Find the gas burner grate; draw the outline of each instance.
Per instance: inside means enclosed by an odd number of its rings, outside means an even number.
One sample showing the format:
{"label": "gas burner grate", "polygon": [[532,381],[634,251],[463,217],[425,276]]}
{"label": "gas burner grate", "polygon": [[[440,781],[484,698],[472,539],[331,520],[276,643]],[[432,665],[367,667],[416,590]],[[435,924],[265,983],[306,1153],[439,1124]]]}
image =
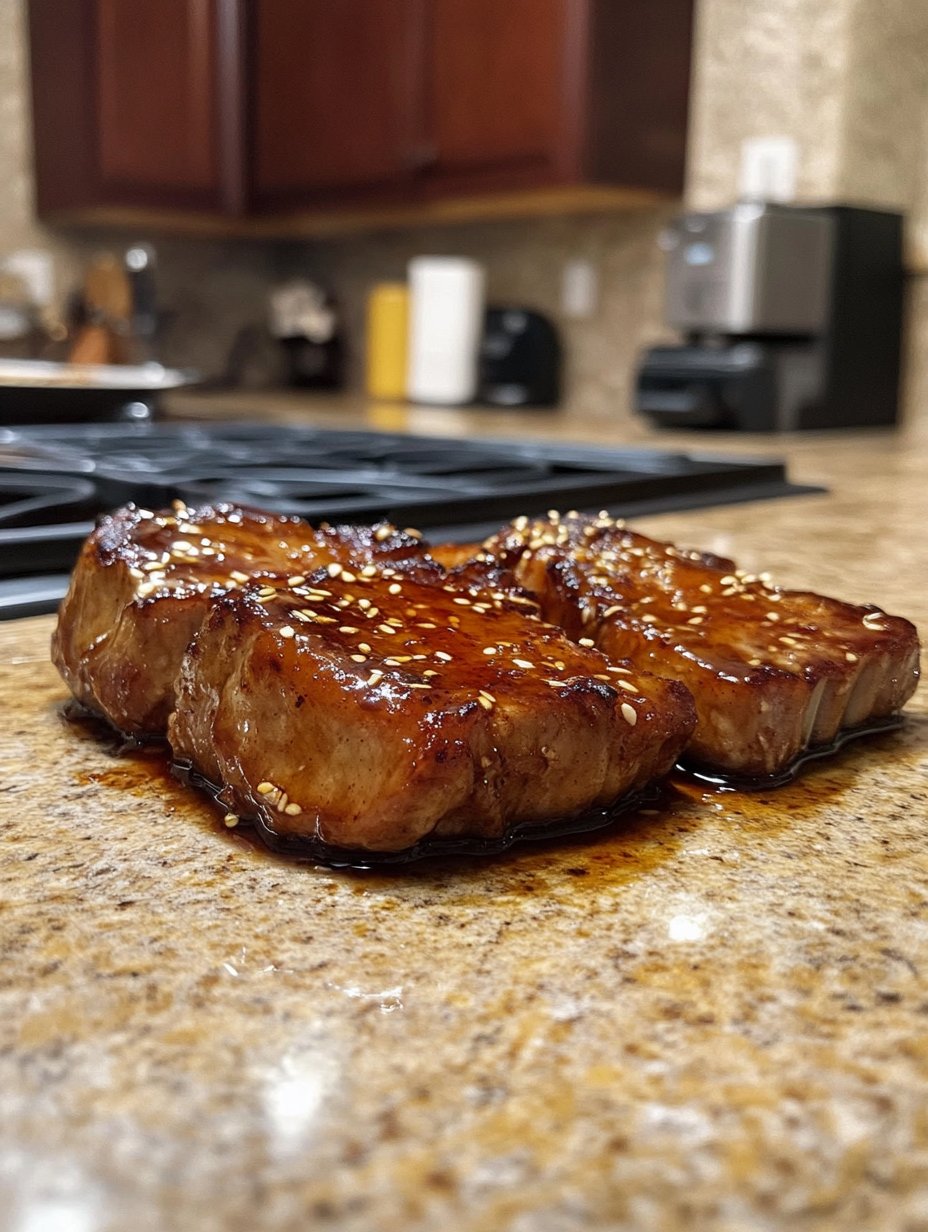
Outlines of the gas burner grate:
{"label": "gas burner grate", "polygon": [[131,501],[147,507],[162,507],[177,497],[196,504],[230,500],[319,521],[367,522],[384,517],[402,526],[417,525],[434,537],[463,540],[480,537],[511,517],[555,508],[604,509],[619,517],[819,491],[791,483],[781,460],[729,458],[654,449],[612,449],[546,442],[434,438],[385,433],[239,423],[218,425],[140,423],[48,425],[0,429],[0,617],[53,611],[81,543],[99,513]]}

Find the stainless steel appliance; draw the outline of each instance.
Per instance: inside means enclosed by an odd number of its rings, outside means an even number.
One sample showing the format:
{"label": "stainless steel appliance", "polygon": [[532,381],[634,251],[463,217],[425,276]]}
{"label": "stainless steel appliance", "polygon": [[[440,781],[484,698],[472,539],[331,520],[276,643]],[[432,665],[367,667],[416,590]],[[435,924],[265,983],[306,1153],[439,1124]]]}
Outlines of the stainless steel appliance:
{"label": "stainless steel appliance", "polygon": [[724,211],[686,214],[674,221],[661,238],[667,255],[665,320],[685,336],[681,345],[653,347],[642,356],[637,379],[637,409],[660,425],[763,431],[890,424],[897,418],[903,281],[901,216],[895,213],[844,206],[800,207],[744,202]]}

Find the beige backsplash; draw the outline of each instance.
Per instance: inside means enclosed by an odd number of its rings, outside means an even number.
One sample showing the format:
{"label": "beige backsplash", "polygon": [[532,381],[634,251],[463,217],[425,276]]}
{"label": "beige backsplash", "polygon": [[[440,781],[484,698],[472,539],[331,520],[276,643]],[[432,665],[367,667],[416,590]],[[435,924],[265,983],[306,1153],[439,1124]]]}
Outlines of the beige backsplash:
{"label": "beige backsplash", "polygon": [[[571,400],[581,400],[588,412],[608,418],[628,412],[631,377],[637,352],[666,333],[661,320],[662,276],[657,234],[670,211],[649,210],[627,214],[494,223],[383,233],[306,247],[293,246],[284,258],[286,268],[319,276],[337,290],[352,341],[363,338],[364,301],[371,284],[380,280],[404,278],[408,258],[421,253],[448,253],[473,257],[486,265],[489,303],[525,305],[551,315],[561,331],[565,350],[565,387]],[[565,263],[576,258],[591,261],[598,275],[597,303],[591,318],[566,320],[561,312],[561,287]],[[362,351],[356,344],[351,350],[349,368],[353,384],[361,381]]]}

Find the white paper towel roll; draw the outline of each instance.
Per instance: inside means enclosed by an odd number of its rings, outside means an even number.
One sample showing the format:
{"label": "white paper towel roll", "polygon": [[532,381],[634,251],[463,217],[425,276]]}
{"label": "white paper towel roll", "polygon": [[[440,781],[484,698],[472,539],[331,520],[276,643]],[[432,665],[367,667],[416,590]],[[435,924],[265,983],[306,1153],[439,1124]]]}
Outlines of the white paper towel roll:
{"label": "white paper towel roll", "polygon": [[477,390],[478,356],[484,317],[484,270],[478,263],[464,258],[423,256],[412,259],[408,267],[410,291],[409,360],[408,394],[411,399],[420,402],[458,406],[473,399]]}

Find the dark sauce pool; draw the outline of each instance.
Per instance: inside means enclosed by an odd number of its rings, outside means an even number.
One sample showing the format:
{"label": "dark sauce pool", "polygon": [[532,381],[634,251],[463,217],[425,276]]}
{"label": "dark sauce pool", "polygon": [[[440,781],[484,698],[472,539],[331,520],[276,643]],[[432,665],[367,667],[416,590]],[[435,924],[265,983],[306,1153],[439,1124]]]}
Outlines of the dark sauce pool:
{"label": "dark sauce pool", "polygon": [[[828,756],[834,759],[833,766],[844,777],[842,749],[865,736],[876,736],[898,729],[905,721],[902,715],[844,732],[833,744],[808,751],[778,776],[724,776],[685,765],[676,767],[671,779],[657,787],[631,794],[608,809],[596,809],[542,826],[515,825],[497,839],[428,838],[401,852],[372,852],[338,848],[314,838],[278,834],[259,817],[237,818],[233,828],[221,822],[229,810],[221,789],[195,772],[190,765],[173,761],[165,739],[144,741],[128,738],[72,701],[62,707],[63,717],[87,738],[102,746],[115,761],[112,769],[89,773],[87,779],[138,796],[157,790],[185,813],[208,801],[207,824],[259,851],[339,870],[397,874],[413,865],[429,866],[438,861],[460,864],[535,851],[554,850],[579,857],[585,849],[612,839],[626,843],[638,834],[662,830],[662,822],[686,812],[696,819],[715,797],[737,804],[738,813],[767,825],[775,813],[784,818],[816,806],[836,790],[834,774],[805,773]],[[776,807],[763,793],[777,789]],[[576,869],[565,867],[565,873],[578,874]]]}

